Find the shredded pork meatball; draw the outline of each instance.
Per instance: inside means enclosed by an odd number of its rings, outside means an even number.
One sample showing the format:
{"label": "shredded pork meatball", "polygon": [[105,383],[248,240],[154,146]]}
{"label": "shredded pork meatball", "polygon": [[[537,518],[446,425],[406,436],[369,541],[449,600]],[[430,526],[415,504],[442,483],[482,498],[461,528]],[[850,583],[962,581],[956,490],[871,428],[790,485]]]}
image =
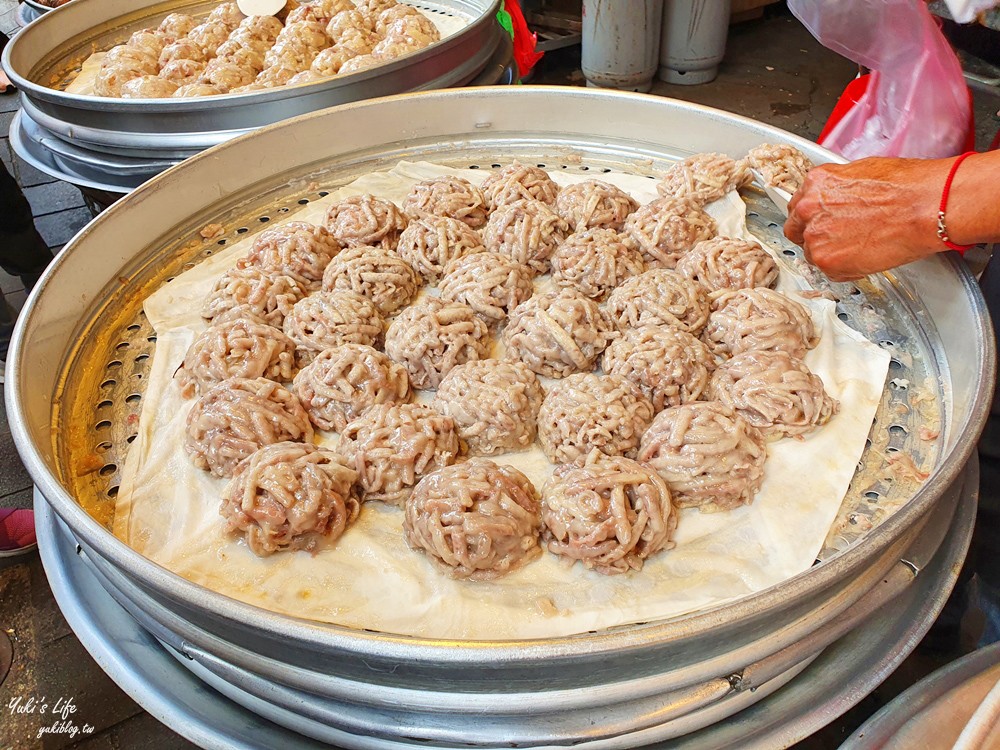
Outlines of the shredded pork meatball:
{"label": "shredded pork meatball", "polygon": [[288,13],[285,18],[286,25],[301,22],[316,22],[321,23],[324,28],[331,18],[322,16],[322,11],[317,8],[315,4],[311,4],[301,5],[295,8]]}
{"label": "shredded pork meatball", "polygon": [[534,373],[521,363],[484,360],[456,366],[441,381],[433,405],[439,411],[455,420],[460,438],[464,441],[469,455],[488,455],[527,448],[533,443],[537,430],[537,414],[545,393]]}
{"label": "shredded pork meatball", "polygon": [[208,63],[203,74],[203,81],[212,85],[224,92],[247,85],[254,81],[257,71],[249,67],[240,65],[221,58],[215,58]]}
{"label": "shredded pork meatball", "polygon": [[747,166],[757,171],[770,186],[782,189],[790,193],[795,193],[802,185],[808,172],[813,166],[812,162],[799,150],[789,145],[764,144],[749,151],[745,161]]}
{"label": "shredded pork meatball", "polygon": [[826,423],[837,412],[839,404],[826,393],[822,379],[810,371],[804,362],[782,351],[750,351],[736,356],[719,366],[710,382],[709,397],[726,405],[771,439],[805,434]]}
{"label": "shredded pork meatball", "polygon": [[286,441],[312,442],[313,433],[309,418],[298,399],[287,389],[273,381],[262,378],[249,379],[231,378],[216,385],[196,401],[187,416],[185,448],[197,467],[220,477],[231,477],[238,463],[265,445]]}
{"label": "shredded pork meatball", "polygon": [[102,67],[108,67],[116,65],[124,65],[135,69],[144,74],[156,74],[159,68],[157,58],[148,53],[145,49],[124,44],[115,46],[106,53],[102,61]]}
{"label": "shredded pork meatball", "polygon": [[211,325],[190,345],[182,364],[175,375],[181,387],[182,395],[186,398],[205,392],[218,383],[229,378],[265,378],[279,382],[290,382],[294,374],[294,359],[295,343],[280,330],[260,322],[251,315],[238,317]]}
{"label": "shredded pork meatball", "polygon": [[346,344],[324,350],[313,362],[296,375],[292,388],[306,409],[313,424],[320,429],[342,432],[350,421],[360,416],[369,408],[378,404],[396,404],[408,402],[412,396],[406,369],[372,347],[358,344]]}
{"label": "shredded pork meatball", "polygon": [[751,503],[762,482],[766,457],[765,438],[758,430],[721,403],[710,401],[691,403],[666,409],[659,414],[643,436],[637,460],[655,470],[666,482],[678,507],[698,507],[703,513],[729,510]]}
{"label": "shredded pork meatball", "polygon": [[283,42],[294,41],[304,46],[318,51],[330,45],[331,41],[325,30],[325,25],[315,21],[304,20],[295,22],[287,23],[279,34],[276,40],[276,45]]}
{"label": "shredded pork meatball", "polygon": [[344,37],[360,32],[364,32],[374,38],[374,24],[369,17],[358,9],[354,8],[341,11],[332,17],[326,28],[327,35],[336,42],[340,42]]}
{"label": "shredded pork meatball", "polygon": [[141,51],[154,60],[158,60],[160,54],[164,46],[169,43],[167,37],[159,31],[148,29],[144,29],[135,32],[131,35],[125,46],[137,49]]}
{"label": "shredded pork meatball", "polygon": [[561,188],[555,204],[556,210],[568,224],[572,230],[577,232],[589,228],[605,228],[617,231],[621,230],[628,215],[637,209],[639,204],[630,196],[619,188],[599,180],[589,180]]}
{"label": "shredded pork meatball", "polygon": [[398,19],[410,16],[422,16],[419,10],[411,6],[400,3],[381,12],[377,17],[375,28],[376,31],[384,36],[389,26]]}
{"label": "shredded pork meatball", "polygon": [[298,73],[288,80],[286,85],[291,86],[300,84],[309,83],[319,80],[324,77],[314,73],[311,69]]}
{"label": "shredded pork meatball", "polygon": [[436,471],[422,479],[405,503],[404,537],[411,548],[427,555],[435,565],[455,578],[479,581],[496,579],[517,569],[540,555],[539,537],[540,527],[538,492],[527,478],[513,467],[498,465],[487,459],[475,458],[466,462]]}
{"label": "shredded pork meatball", "polygon": [[440,32],[434,23],[420,12],[416,14],[410,14],[392,21],[383,31],[384,39],[374,48],[374,52],[388,53],[392,47],[396,47],[400,54],[425,48],[440,40]]}
{"label": "shredded pork meatball", "polygon": [[773,288],[777,283],[779,275],[778,267],[771,255],[758,244],[734,238],[717,237],[699,243],[679,260],[675,270],[690,279],[699,283],[710,293],[721,290],[762,287]]}
{"label": "shredded pork meatball", "polygon": [[110,64],[102,64],[96,76],[94,86],[95,93],[99,96],[117,98],[121,96],[123,86],[130,81],[145,76],[147,72],[126,62]]}
{"label": "shredded pork meatball", "polygon": [[603,355],[602,368],[605,372],[624,377],[639,387],[658,413],[665,408],[697,400],[706,392],[711,374],[715,367],[714,357],[703,343],[693,336],[671,326],[647,326],[628,329],[607,347]]}
{"label": "shredded pork meatball", "polygon": [[593,373],[578,373],[569,376],[552,386],[542,403],[538,417],[538,437],[542,450],[552,463],[569,463],[582,459],[595,449],[612,456],[625,455],[634,456],[642,435],[653,419],[654,411],[652,404],[634,384],[617,375],[600,376]]}
{"label": "shredded pork meatball", "polygon": [[345,62],[355,56],[345,49],[338,46],[333,46],[321,51],[313,61],[309,72],[319,77],[331,77],[337,75]]}
{"label": "shredded pork meatball", "polygon": [[355,5],[360,12],[370,19],[373,26],[376,20],[380,14],[389,9],[393,8],[399,4],[397,0],[355,0]]}
{"label": "shredded pork meatball", "polygon": [[413,387],[420,389],[436,389],[444,376],[456,365],[487,358],[492,344],[487,326],[468,305],[430,297],[420,303],[406,308],[390,324],[385,337],[385,352],[393,359],[406,367]]}
{"label": "shredded pork meatball", "polygon": [[146,75],[138,78],[134,78],[126,82],[121,86],[120,93],[121,98],[136,98],[140,99],[153,98],[166,98],[171,97],[178,87],[176,83],[161,78],[155,75]]}
{"label": "shredded pork meatball", "polygon": [[[354,3],[349,0],[317,0],[307,6],[300,6],[311,8],[316,14],[321,21],[329,22],[334,16],[343,11],[356,9]],[[291,13],[288,18],[291,20]]]}
{"label": "shredded pork meatball", "polygon": [[341,245],[325,228],[304,222],[295,221],[265,231],[256,237],[251,250],[246,257],[247,264],[261,267],[268,271],[304,279],[313,288],[317,288],[322,281],[324,272],[330,261],[341,251]]}
{"label": "shredded pork meatball", "polygon": [[204,49],[193,41],[187,38],[183,38],[164,47],[159,56],[159,68],[162,70],[169,63],[178,60],[187,60],[204,63],[207,59],[207,57]]}
{"label": "shredded pork meatball", "polygon": [[348,456],[350,465],[359,473],[358,482],[362,490],[364,500],[378,500],[401,507],[419,478],[426,474],[454,463],[460,455],[460,445],[454,421],[425,405],[404,403],[400,404],[378,404],[367,409],[362,416],[349,423],[341,434],[340,450]]}
{"label": "shredded pork meatball", "polygon": [[206,299],[202,311],[202,318],[211,319],[235,307],[244,305],[270,325],[280,327],[285,317],[296,303],[306,295],[306,290],[299,281],[289,276],[272,274],[257,267],[249,266],[242,268],[236,267],[225,273],[216,283],[212,291]]}
{"label": "shredded pork meatball", "polygon": [[562,378],[572,373],[592,369],[597,358],[613,338],[613,326],[595,302],[571,290],[563,290],[535,296],[515,308],[502,335],[507,358],[521,361],[537,374],[555,378]]}
{"label": "shredded pork meatball", "polygon": [[330,347],[350,343],[354,344],[373,345],[379,340],[384,329],[384,320],[377,306],[370,300],[356,293],[348,291],[320,292],[308,296],[297,302],[285,318],[283,323],[284,331],[296,344],[299,365],[309,364],[317,354]]}
{"label": "shredded pork meatball", "polygon": [[211,84],[203,83],[188,83],[178,87],[171,98],[183,98],[220,95],[224,93],[221,89]]}
{"label": "shredded pork meatball", "polygon": [[282,442],[263,447],[241,462],[223,492],[220,513],[226,520],[226,531],[244,536],[250,549],[258,556],[264,557],[279,551],[313,550],[323,538],[335,542],[359,514],[360,506],[354,487],[356,472],[348,467],[342,455],[311,445],[292,442]]}
{"label": "shredded pork meatball", "polygon": [[490,252],[479,252],[453,261],[447,266],[439,287],[441,298],[461,302],[468,305],[490,326],[498,326],[506,319],[509,312],[533,295],[532,279],[535,274],[528,266],[521,264],[506,256]]}
{"label": "shredded pork meatball", "polygon": [[667,325],[674,326],[685,332],[698,335],[705,326],[709,316],[709,300],[702,287],[677,273],[666,269],[652,269],[625,281],[610,294],[606,307],[607,313],[621,330],[642,325]]}
{"label": "shredded pork meatball", "polygon": [[728,192],[749,184],[751,177],[744,164],[720,153],[704,153],[689,157],[671,167],[657,187],[661,196],[680,198],[689,198],[701,206],[721,198]]}
{"label": "shredded pork meatball", "polygon": [[510,257],[516,261],[527,265],[541,275],[549,271],[549,259],[559,243],[563,241],[568,231],[568,224],[546,204],[536,200],[523,200],[504,204],[492,212],[483,233],[483,241],[487,249]]}
{"label": "shredded pork meatball", "polygon": [[197,20],[193,17],[189,15],[178,13],[169,13],[161,22],[157,30],[166,36],[175,40],[186,37],[191,30],[197,26]]}
{"label": "shredded pork meatball", "polygon": [[400,235],[407,225],[407,218],[393,202],[367,194],[350,197],[332,205],[327,211],[325,226],[339,241],[348,246],[379,246],[390,250],[395,249]]}
{"label": "shredded pork meatball", "polygon": [[219,21],[208,20],[192,29],[187,38],[199,46],[209,58],[215,56],[219,47],[226,42],[233,28]]}
{"label": "shredded pork meatball", "polygon": [[247,53],[252,53],[253,66],[258,70],[264,68],[264,58],[268,50],[274,43],[273,39],[260,38],[252,35],[249,31],[242,29],[236,29],[229,37],[216,51],[216,57],[236,61],[237,56]]}
{"label": "shredded pork meatball", "polygon": [[[205,62],[183,59],[178,59],[168,62],[160,71],[159,76],[178,85],[183,88],[192,85],[205,85],[200,83],[200,78],[204,73],[206,66]],[[216,86],[206,85],[216,93],[222,93]],[[174,96],[191,96],[191,93],[181,94],[175,91]]]}
{"label": "shredded pork meatball", "polygon": [[208,16],[208,20],[222,23],[231,30],[236,29],[244,19],[245,17],[239,9],[237,2],[226,2],[220,4],[213,9]]}
{"label": "shredded pork meatball", "polygon": [[421,274],[428,283],[434,283],[441,277],[447,264],[456,259],[485,250],[478,232],[459,220],[446,217],[430,216],[411,221],[405,230],[400,235],[397,252]]}
{"label": "shredded pork meatball", "polygon": [[541,514],[543,525],[543,540],[549,552],[574,560],[580,560],[585,567],[606,575],[619,574],[641,569],[645,560],[657,553],[675,547],[671,538],[678,522],[667,485],[656,472],[628,458],[608,456],[594,449],[582,465],[565,464],[558,467],[543,488]]}
{"label": "shredded pork meatball", "polygon": [[412,266],[395,252],[378,247],[356,246],[344,250],[331,261],[324,273],[323,288],[329,290],[353,291],[368,298],[386,315],[390,315],[411,301],[416,295],[422,283],[422,279]]}
{"label": "shredded pork meatball", "polygon": [[715,354],[722,357],[732,356],[753,350],[780,350],[800,359],[804,357],[807,350],[814,348],[819,340],[809,311],[802,305],[777,291],[764,288],[725,291],[713,297],[710,317],[701,338]]}
{"label": "shredded pork meatball", "polygon": [[491,173],[482,183],[481,188],[491,210],[495,210],[505,204],[523,200],[537,200],[550,206],[554,205],[559,191],[558,185],[542,169],[514,161],[511,165]]}
{"label": "shredded pork meatball", "polygon": [[[464,178],[449,176],[444,176],[419,182],[412,187],[403,204],[403,211],[414,219],[430,216],[445,216],[460,220],[473,229],[479,229],[486,224],[488,211],[485,198],[481,190]],[[410,6],[398,6],[402,8],[410,8]]]}
{"label": "shredded pork meatball", "polygon": [[264,16],[256,15],[245,18],[241,21],[237,30],[241,36],[245,34],[247,38],[255,39],[273,43],[284,28],[280,20],[272,16]]}
{"label": "shredded pork meatball", "polygon": [[373,54],[362,54],[347,60],[342,66],[339,73],[341,75],[346,75],[363,71],[372,68],[385,62],[384,59]]}
{"label": "shredded pork meatball", "polygon": [[233,64],[253,71],[258,73],[264,69],[264,56],[267,49],[261,49],[256,46],[243,44],[238,42],[228,41],[217,50],[217,60]]}
{"label": "shredded pork meatball", "polygon": [[714,220],[690,199],[668,197],[659,199],[639,208],[626,219],[623,231],[639,248],[648,264],[670,269],[674,268],[679,259],[699,242],[709,239],[715,235],[716,227]]}
{"label": "shredded pork meatball", "polygon": [[611,229],[598,228],[578,230],[557,247],[550,260],[553,279],[558,286],[573,288],[588,297],[601,301],[617,286],[626,279],[643,273],[645,266],[641,253],[628,241]]}

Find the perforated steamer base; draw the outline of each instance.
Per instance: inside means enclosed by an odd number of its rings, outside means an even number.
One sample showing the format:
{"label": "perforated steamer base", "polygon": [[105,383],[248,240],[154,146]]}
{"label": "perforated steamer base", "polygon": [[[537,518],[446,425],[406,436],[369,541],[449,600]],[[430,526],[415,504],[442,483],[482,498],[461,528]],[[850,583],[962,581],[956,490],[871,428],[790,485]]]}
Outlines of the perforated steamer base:
{"label": "perforated steamer base", "polygon": [[[207,240],[191,230],[164,246],[164,262],[138,273],[139,286],[132,280],[111,298],[70,359],[56,416],[57,423],[71,426],[72,438],[56,443],[65,465],[76,469],[65,478],[84,507],[103,524],[110,528],[121,472],[138,423],[146,377],[156,337],[141,308],[142,300],[152,291],[236,239],[356,178],[359,171],[319,173],[265,196],[250,199],[205,222],[221,224],[222,233]],[[862,460],[820,557],[821,561],[852,543],[907,501],[925,473],[932,468],[939,455],[937,434],[944,430],[942,382],[929,337],[937,333],[916,327],[914,303],[892,285],[892,277],[855,284],[831,284],[803,263],[800,250],[782,236],[783,217],[763,193],[751,187],[741,192],[748,206],[748,225],[752,233],[782,253],[787,267],[808,275],[815,289],[827,291],[837,299],[839,318],[893,354],[888,382]],[[485,160],[472,153],[465,155],[421,153],[421,158],[460,168],[496,168],[515,158],[552,170],[599,174],[613,170],[653,176],[668,165],[667,160],[643,163],[584,153],[546,157],[519,148]],[[386,156],[379,168],[390,166],[396,159]]]}

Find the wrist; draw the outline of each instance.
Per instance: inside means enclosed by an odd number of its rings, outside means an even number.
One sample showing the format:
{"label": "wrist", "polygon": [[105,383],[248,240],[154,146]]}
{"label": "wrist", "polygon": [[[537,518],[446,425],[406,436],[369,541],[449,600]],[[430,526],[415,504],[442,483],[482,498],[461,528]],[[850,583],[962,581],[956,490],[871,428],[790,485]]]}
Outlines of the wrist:
{"label": "wrist", "polygon": [[[937,217],[937,237],[945,248],[963,253],[975,245],[975,240],[969,243],[960,243],[952,234],[948,221],[950,204],[960,202],[952,200],[952,191],[959,171],[968,159],[975,156],[975,152],[966,152],[951,160],[950,167],[943,184]],[[966,229],[966,224],[955,220],[954,224],[958,226],[958,232],[957,239],[963,239],[963,233]],[[960,211],[951,211],[952,217],[961,216]]]}

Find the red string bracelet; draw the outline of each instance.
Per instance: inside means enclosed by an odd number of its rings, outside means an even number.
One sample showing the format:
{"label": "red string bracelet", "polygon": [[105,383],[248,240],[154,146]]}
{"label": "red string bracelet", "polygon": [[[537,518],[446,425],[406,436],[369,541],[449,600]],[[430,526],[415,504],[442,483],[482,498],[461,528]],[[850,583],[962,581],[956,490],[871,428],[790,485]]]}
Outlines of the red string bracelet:
{"label": "red string bracelet", "polygon": [[937,235],[944,245],[950,249],[963,253],[975,246],[973,245],[960,245],[951,241],[948,234],[945,219],[945,211],[953,182],[958,169],[962,162],[968,157],[977,152],[971,151],[958,156],[952,165],[944,184],[938,215],[937,230]]}

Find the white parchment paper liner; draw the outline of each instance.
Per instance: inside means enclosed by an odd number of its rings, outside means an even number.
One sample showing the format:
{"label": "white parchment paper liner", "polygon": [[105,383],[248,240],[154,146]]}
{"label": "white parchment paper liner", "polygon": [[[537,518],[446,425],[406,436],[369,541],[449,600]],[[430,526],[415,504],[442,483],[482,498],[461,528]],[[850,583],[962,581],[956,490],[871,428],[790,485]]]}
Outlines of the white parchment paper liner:
{"label": "white parchment paper liner", "polygon": [[[253,236],[249,236],[168,283],[146,300],[145,310],[158,335],[137,438],[131,446],[118,499],[114,532],[143,555],[190,580],[237,599],[277,612],[359,628],[433,638],[494,640],[555,637],[678,615],[721,603],[772,586],[810,567],[820,550],[855,471],[883,389],[890,356],[836,319],[834,302],[799,298],[811,311],[822,342],[805,359],[841,404],[839,415],[804,440],[787,439],[770,444],[764,484],[753,505],[727,513],[703,514],[696,510],[681,511],[675,549],[652,558],[639,573],[608,577],[572,566],[550,554],[499,581],[486,583],[455,582],[436,570],[424,556],[408,549],[401,534],[403,512],[376,502],[365,504],[358,520],[336,544],[326,544],[314,555],[301,551],[257,558],[244,544],[225,535],[218,502],[225,482],[195,468],[183,451],[184,422],[192,402],[182,399],[172,376],[191,341],[205,326],[198,310],[217,277],[249,249]],[[487,176],[482,170],[459,170],[422,163],[401,163],[389,172],[370,174],[281,220],[322,221],[327,205],[348,195],[370,192],[401,203],[413,182],[436,175],[457,174],[477,183]],[[644,203],[656,197],[654,180],[625,174],[571,174],[555,171],[552,178],[564,185],[595,177],[617,185]],[[708,207],[724,234],[746,237],[745,205],[736,192]],[[552,469],[538,448],[497,458],[521,469],[541,488]],[[783,264],[780,290],[793,295],[806,284]],[[332,435],[318,432],[318,443],[331,444]]]}

